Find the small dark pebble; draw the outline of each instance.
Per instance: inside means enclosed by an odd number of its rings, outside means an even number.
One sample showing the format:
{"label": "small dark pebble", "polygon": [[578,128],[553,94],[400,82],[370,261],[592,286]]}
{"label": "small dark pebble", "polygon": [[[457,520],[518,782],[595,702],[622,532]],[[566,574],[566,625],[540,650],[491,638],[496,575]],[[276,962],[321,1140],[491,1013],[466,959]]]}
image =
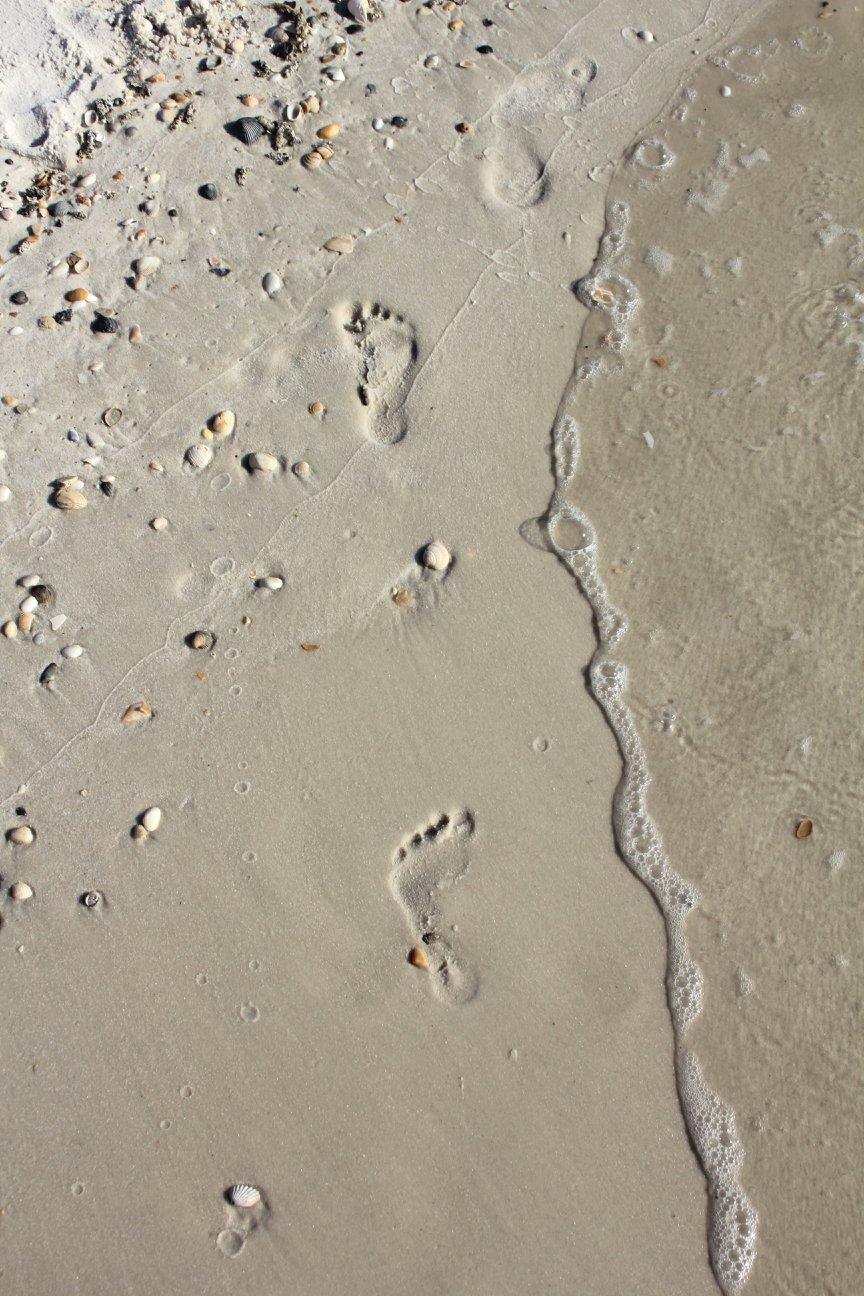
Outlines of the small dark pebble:
{"label": "small dark pebble", "polygon": [[73,314],[71,309],[64,309],[55,313],[53,317],[58,324],[65,324],[71,322]]}
{"label": "small dark pebble", "polygon": [[207,183],[200,186],[198,190],[199,195],[206,200],[213,201],[217,199],[219,195],[216,185],[211,183]]}
{"label": "small dark pebble", "polygon": [[39,677],[39,683],[46,687],[52,683],[58,673],[58,668],[56,663],[50,662],[41,673]]}
{"label": "small dark pebble", "polygon": [[488,55],[493,53],[493,47],[487,44],[483,44],[476,47],[477,52],[482,55]]}
{"label": "small dark pebble", "polygon": [[10,301],[16,305],[24,305],[28,303],[29,299],[25,292],[19,290],[10,295]]}
{"label": "small dark pebble", "polygon": [[116,493],[116,483],[112,481],[104,480],[99,482],[100,489],[104,495],[110,498],[114,497]]}
{"label": "small dark pebble", "polygon": [[102,898],[99,892],[90,890],[83,893],[79,898],[80,903],[87,909],[95,909],[100,903]]}
{"label": "small dark pebble", "polygon": [[401,129],[405,128],[408,124],[408,120],[405,116],[397,115],[391,118],[391,124],[394,128]]}
{"label": "small dark pebble", "polygon": [[176,219],[179,215],[178,211],[175,207],[171,207],[167,209],[167,214],[169,218]]}
{"label": "small dark pebble", "polygon": [[96,333],[107,334],[118,334],[121,329],[121,325],[117,319],[97,313],[91,324],[91,330]]}
{"label": "small dark pebble", "polygon": [[373,83],[368,83],[365,87],[365,94],[367,97],[376,93],[377,91],[377,86]]}

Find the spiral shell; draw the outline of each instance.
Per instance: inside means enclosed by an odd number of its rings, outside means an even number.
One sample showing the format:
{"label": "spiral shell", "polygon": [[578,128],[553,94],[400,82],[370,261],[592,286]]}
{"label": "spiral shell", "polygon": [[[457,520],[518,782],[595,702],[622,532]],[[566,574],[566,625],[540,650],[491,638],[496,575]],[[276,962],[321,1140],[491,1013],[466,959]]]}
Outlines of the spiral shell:
{"label": "spiral shell", "polygon": [[261,1200],[261,1193],[257,1187],[247,1184],[236,1184],[229,1188],[227,1196],[229,1200],[234,1206],[242,1208],[251,1208],[259,1204]]}

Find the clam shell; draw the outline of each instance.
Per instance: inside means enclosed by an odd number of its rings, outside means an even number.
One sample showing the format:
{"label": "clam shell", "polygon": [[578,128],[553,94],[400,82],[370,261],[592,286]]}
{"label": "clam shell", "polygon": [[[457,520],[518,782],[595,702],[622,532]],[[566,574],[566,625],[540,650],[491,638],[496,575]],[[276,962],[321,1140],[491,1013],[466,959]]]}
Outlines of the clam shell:
{"label": "clam shell", "polygon": [[270,453],[265,451],[257,451],[249,455],[249,467],[255,471],[265,473],[273,473],[279,470],[280,464],[278,459]]}
{"label": "clam shell", "polygon": [[185,453],[185,461],[193,470],[198,471],[204,469],[212,462],[213,456],[213,451],[211,447],[203,443],[189,445]]}
{"label": "clam shell", "polygon": [[56,508],[65,511],[76,511],[86,507],[87,501],[83,493],[70,485],[65,484],[58,487],[52,497],[52,502]]}
{"label": "clam shell", "polygon": [[261,1194],[259,1189],[252,1185],[246,1184],[235,1184],[228,1191],[228,1198],[233,1205],[243,1208],[251,1208],[259,1204],[261,1200]]}
{"label": "clam shell", "polygon": [[236,418],[234,413],[229,410],[223,410],[213,415],[210,421],[210,427],[214,435],[218,438],[223,438],[229,436],[234,430],[236,423]]}
{"label": "clam shell", "polygon": [[259,119],[254,117],[244,117],[237,120],[235,124],[235,128],[236,132],[244,143],[248,145],[253,144],[264,135],[265,131]]}
{"label": "clam shell", "polygon": [[286,106],[284,110],[283,115],[285,119],[291,122],[299,120],[304,114],[304,107],[302,103],[296,101]]}
{"label": "clam shell", "polygon": [[162,810],[158,807],[150,807],[141,814],[140,821],[141,825],[149,833],[157,832],[162,820]]}
{"label": "clam shell", "polygon": [[358,23],[366,24],[368,20],[368,12],[365,0],[347,0],[346,7],[350,15]]}
{"label": "clam shell", "polygon": [[282,287],[282,281],[279,275],[273,271],[269,271],[264,276],[262,282],[263,289],[268,296],[272,296],[279,292]]}

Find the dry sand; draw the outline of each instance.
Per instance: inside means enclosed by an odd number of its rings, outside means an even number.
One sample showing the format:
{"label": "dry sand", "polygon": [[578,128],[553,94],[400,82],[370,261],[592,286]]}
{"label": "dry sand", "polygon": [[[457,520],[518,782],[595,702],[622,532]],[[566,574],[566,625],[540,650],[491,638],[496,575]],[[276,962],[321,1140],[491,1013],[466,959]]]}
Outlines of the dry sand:
{"label": "dry sand", "polygon": [[[4,845],[1,951],[7,1009],[0,1271],[4,1289],[146,1296],[172,1292],[387,1296],[422,1287],[462,1296],[679,1296],[852,1294],[860,1283],[860,866],[860,676],[862,272],[860,14],[854,5],[715,3],[382,6],[367,26],[324,6],[304,49],[274,48],[272,8],[256,4],[45,5],[19,0],[6,13],[49,24],[6,50],[2,425],[4,599],[3,825],[33,828],[33,843]],[[315,96],[321,105],[278,139],[242,143],[225,125]],[[238,1182],[262,1193],[248,1209],[225,1200]],[[328,122],[333,156],[304,166]],[[111,126],[80,118],[100,97]],[[630,671],[620,695],[597,672]],[[227,409],[229,435],[201,435]],[[446,546],[438,566],[423,563],[430,541]],[[52,75],[66,100],[44,109]],[[607,596],[631,627],[603,619]],[[119,331],[92,332],[100,309]]]}

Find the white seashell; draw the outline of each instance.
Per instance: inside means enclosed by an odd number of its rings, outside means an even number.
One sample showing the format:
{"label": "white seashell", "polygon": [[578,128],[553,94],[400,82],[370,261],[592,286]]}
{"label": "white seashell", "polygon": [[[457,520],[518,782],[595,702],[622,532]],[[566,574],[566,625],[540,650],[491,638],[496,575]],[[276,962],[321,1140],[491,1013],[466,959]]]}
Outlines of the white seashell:
{"label": "white seashell", "polygon": [[162,820],[162,810],[158,807],[151,807],[143,812],[140,818],[141,825],[147,832],[152,833],[158,830]]}
{"label": "white seashell", "polygon": [[346,78],[343,69],[337,66],[330,66],[325,69],[325,74],[330,81],[336,83],[344,82]]}
{"label": "white seashell", "polygon": [[453,559],[450,552],[444,544],[439,541],[433,541],[425,547],[422,557],[424,566],[434,571],[445,571]]}
{"label": "white seashell", "polygon": [[63,511],[74,511],[86,508],[87,500],[81,491],[70,484],[61,484],[52,496],[52,502],[55,507]]}
{"label": "white seashell", "polygon": [[268,576],[260,578],[257,582],[258,587],[270,591],[277,591],[283,588],[284,582],[282,578],[277,576]]}
{"label": "white seashell", "polygon": [[229,1189],[228,1195],[230,1202],[237,1207],[251,1208],[259,1204],[261,1197],[260,1189],[248,1184],[236,1184]]}
{"label": "white seashell", "polygon": [[31,613],[36,611],[39,605],[37,599],[32,595],[28,595],[19,603],[19,610],[25,613]]}
{"label": "white seashell", "polygon": [[35,835],[32,829],[27,825],[19,825],[8,830],[6,834],[7,839],[12,845],[25,846],[33,843]]}
{"label": "white seashell", "polygon": [[204,469],[212,462],[213,456],[213,450],[209,445],[202,443],[198,443],[189,446],[185,453],[185,461],[193,470],[198,471]]}
{"label": "white seashell", "polygon": [[35,574],[27,574],[18,579],[17,584],[24,589],[29,589],[36,585],[42,583],[40,575]]}
{"label": "white seashell", "polygon": [[359,23],[366,24],[368,20],[368,12],[365,0],[347,0],[346,8],[351,16]]}
{"label": "white seashell", "polygon": [[283,115],[286,120],[293,122],[299,120],[304,114],[304,108],[302,103],[295,101],[284,108]]}
{"label": "white seashell", "polygon": [[229,410],[223,410],[213,415],[210,421],[210,427],[214,436],[220,439],[230,436],[233,432],[236,424],[236,418],[233,412]]}
{"label": "white seashell", "polygon": [[33,888],[27,882],[16,882],[11,885],[9,892],[10,896],[14,901],[23,902],[32,898],[34,894]]}
{"label": "white seashell", "polygon": [[273,296],[280,291],[283,285],[280,277],[276,272],[269,271],[264,276],[262,282],[263,289],[268,296]]}
{"label": "white seashell", "polygon": [[64,646],[61,650],[61,654],[64,658],[73,660],[78,658],[83,654],[84,650],[83,646],[79,644],[71,644],[73,645]]}
{"label": "white seashell", "polygon": [[249,464],[252,469],[259,472],[268,473],[273,473],[279,470],[280,465],[279,460],[269,452],[261,451],[250,453],[249,460]]}
{"label": "white seashell", "polygon": [[66,277],[69,273],[70,268],[66,257],[59,260],[55,261],[50,264],[47,272],[49,276],[56,277]]}
{"label": "white seashell", "polygon": [[158,271],[162,263],[160,257],[149,255],[138,258],[132,262],[132,268],[135,274],[142,278],[150,277]]}

